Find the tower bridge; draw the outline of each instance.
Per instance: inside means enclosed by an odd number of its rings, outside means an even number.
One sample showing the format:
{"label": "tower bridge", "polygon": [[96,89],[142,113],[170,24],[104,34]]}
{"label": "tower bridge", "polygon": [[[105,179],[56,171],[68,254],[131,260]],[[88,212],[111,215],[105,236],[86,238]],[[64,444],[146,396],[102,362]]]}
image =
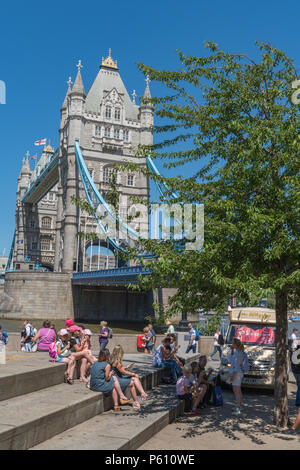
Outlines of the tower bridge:
{"label": "tower bridge", "polygon": [[[137,105],[135,90],[131,99],[121,78],[117,64],[109,52],[108,58],[102,58],[99,70],[91,87],[86,94],[81,73],[82,65],[80,60],[77,65],[77,75],[73,86],[69,78],[67,92],[60,111],[59,145],[56,151],[50,144],[45,146],[41,157],[34,170],[30,170],[28,153],[24,159],[18,180],[16,214],[16,227],[6,275],[5,291],[21,308],[20,316],[55,318],[69,316],[73,313],[78,318],[85,319],[93,312],[93,318],[99,315],[108,319],[136,319],[153,313],[152,302],[155,297],[164,297],[161,293],[129,293],[125,285],[136,280],[138,274],[146,275],[146,271],[139,267],[122,266],[117,253],[122,250],[122,244],[118,238],[109,236],[100,218],[89,215],[72,202],[73,197],[87,200],[95,210],[101,207],[112,218],[116,217],[106,204],[106,196],[110,190],[110,184],[114,174],[121,208],[126,212],[133,205],[131,198],[136,195],[148,204],[150,189],[149,178],[141,172],[116,170],[114,165],[129,162],[156,171],[152,160],[136,156],[134,149],[141,145],[153,145],[153,106],[147,99],[151,97],[148,77],[141,105]],[[128,244],[141,233],[148,232],[148,212],[142,212],[128,224],[118,217],[118,223]],[[88,241],[88,237],[79,237],[78,233],[86,234],[95,232],[98,238],[93,242]],[[112,298],[119,299],[112,312]],[[98,251],[95,255],[92,245],[97,245]],[[120,306],[124,300],[127,306],[125,310]],[[97,274],[87,272],[96,268]],[[83,293],[90,292],[88,299]],[[88,304],[89,312],[84,307]]]}

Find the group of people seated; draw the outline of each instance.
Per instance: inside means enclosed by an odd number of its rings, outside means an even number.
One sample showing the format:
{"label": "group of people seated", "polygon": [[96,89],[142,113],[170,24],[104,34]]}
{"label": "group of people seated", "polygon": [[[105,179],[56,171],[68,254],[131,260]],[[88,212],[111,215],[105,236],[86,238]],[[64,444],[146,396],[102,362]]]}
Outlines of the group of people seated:
{"label": "group of people seated", "polygon": [[207,372],[205,369],[207,362],[207,357],[203,355],[199,357],[199,362],[192,362],[190,367],[185,366],[185,360],[178,355],[179,345],[176,346],[176,335],[170,332],[155,351],[153,361],[153,366],[157,368],[166,368],[170,369],[171,377],[171,384],[176,384],[176,393],[178,398],[191,402],[191,406],[192,412],[199,414],[198,407],[204,407],[210,403],[214,382],[211,378],[213,371],[211,367]]}
{"label": "group of people seated", "polygon": [[200,356],[199,362],[192,362],[190,366],[183,366],[182,375],[177,381],[176,386],[176,392],[178,399],[186,401],[188,410],[190,409],[192,413],[200,414],[199,408],[204,408],[212,403],[210,401],[214,384],[214,380],[210,379],[214,369],[210,368],[207,372],[205,368],[207,361],[206,356]]}

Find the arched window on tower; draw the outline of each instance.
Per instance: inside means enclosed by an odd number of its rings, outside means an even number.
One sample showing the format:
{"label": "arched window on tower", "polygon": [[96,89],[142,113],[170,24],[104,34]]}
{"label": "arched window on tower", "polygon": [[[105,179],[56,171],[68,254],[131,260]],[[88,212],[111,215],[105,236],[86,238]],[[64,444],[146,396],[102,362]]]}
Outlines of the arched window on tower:
{"label": "arched window on tower", "polygon": [[105,117],[108,119],[112,118],[111,117],[111,108],[110,106],[106,106],[105,111]]}
{"label": "arched window on tower", "polygon": [[116,120],[120,120],[120,115],[121,113],[120,108],[115,108],[115,118]]}
{"label": "arched window on tower", "polygon": [[44,217],[42,218],[42,222],[41,224],[42,228],[50,229],[51,227],[51,218],[49,217]]}

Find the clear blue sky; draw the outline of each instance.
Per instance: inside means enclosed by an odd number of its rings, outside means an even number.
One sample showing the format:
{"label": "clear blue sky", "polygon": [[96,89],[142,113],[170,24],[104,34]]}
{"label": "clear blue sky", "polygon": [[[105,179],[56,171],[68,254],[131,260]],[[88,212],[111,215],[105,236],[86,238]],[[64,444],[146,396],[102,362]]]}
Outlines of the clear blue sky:
{"label": "clear blue sky", "polygon": [[[87,92],[97,73],[102,56],[106,56],[110,46],[113,58],[117,59],[121,75],[130,94],[134,88],[139,96],[144,92],[145,80],[134,63],[140,61],[158,68],[174,68],[178,66],[175,50],[179,48],[188,54],[202,55],[204,41],[211,40],[218,43],[220,47],[233,52],[243,52],[253,56],[257,55],[254,43],[256,39],[270,42],[294,58],[297,68],[300,67],[299,30],[299,0],[288,0],[284,2],[276,0],[253,0],[249,2],[216,0],[189,0],[185,2],[177,0],[153,0],[149,2],[116,0],[111,2],[66,0],[52,0],[48,2],[13,0],[0,4],[0,80],[5,81],[7,89],[7,104],[0,106],[0,152],[1,160],[0,183],[0,255],[4,248],[9,252],[13,233],[17,177],[20,171],[23,157],[28,149],[33,156],[37,149],[40,156],[42,147],[33,147],[34,140],[48,137],[56,148],[58,141],[59,111],[67,89],[66,81],[70,75],[74,81],[78,59],[83,61],[82,77]],[[155,95],[155,84],[151,83],[151,92]]]}

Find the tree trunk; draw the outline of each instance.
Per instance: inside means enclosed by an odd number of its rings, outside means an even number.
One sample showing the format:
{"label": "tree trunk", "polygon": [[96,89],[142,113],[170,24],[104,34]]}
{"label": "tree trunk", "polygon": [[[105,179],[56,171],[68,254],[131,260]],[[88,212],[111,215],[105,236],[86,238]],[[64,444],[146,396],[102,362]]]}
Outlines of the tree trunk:
{"label": "tree trunk", "polygon": [[273,424],[279,427],[287,427],[289,423],[288,410],[288,399],[287,392],[288,380],[287,347],[288,322],[287,315],[287,293],[284,291],[280,291],[276,293],[276,351],[275,355],[276,359],[275,370],[275,386],[274,397],[275,403]]}

